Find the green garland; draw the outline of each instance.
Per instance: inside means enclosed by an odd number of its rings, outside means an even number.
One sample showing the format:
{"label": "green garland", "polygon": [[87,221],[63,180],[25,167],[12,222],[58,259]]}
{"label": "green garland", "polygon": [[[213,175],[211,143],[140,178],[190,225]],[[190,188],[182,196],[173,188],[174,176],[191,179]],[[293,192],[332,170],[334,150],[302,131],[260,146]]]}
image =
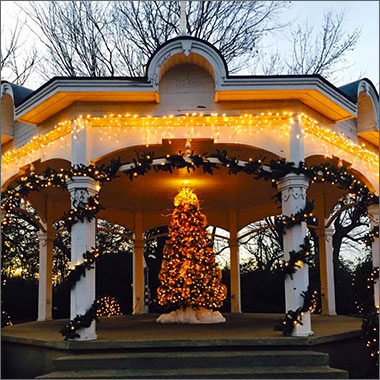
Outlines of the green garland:
{"label": "green garland", "polygon": [[[20,206],[21,199],[33,191],[38,191],[50,187],[55,187],[63,190],[67,190],[66,180],[75,176],[88,176],[102,184],[111,181],[115,178],[122,165],[133,165],[123,172],[132,180],[137,176],[144,175],[150,171],[153,165],[155,171],[164,171],[172,173],[174,169],[185,168],[189,171],[202,166],[204,173],[213,174],[214,170],[219,168],[218,164],[208,159],[215,158],[219,160],[223,166],[227,167],[229,174],[245,173],[251,175],[256,179],[272,180],[272,186],[276,187],[279,180],[288,174],[303,174],[312,182],[319,183],[328,182],[334,184],[338,184],[340,188],[345,189],[356,195],[365,206],[378,203],[379,199],[376,195],[370,192],[368,188],[347,171],[345,167],[337,168],[328,163],[307,167],[303,161],[296,166],[293,162],[287,162],[283,159],[271,160],[267,166],[262,165],[262,159],[251,160],[243,165],[239,165],[239,160],[235,157],[228,157],[226,151],[218,151],[210,156],[202,155],[192,155],[186,160],[183,154],[174,154],[162,158],[166,161],[159,165],[153,164],[154,154],[150,152],[137,153],[137,158],[131,162],[123,164],[120,159],[114,160],[107,166],[103,165],[98,168],[93,165],[88,166],[80,165],[58,171],[48,168],[40,175],[32,173],[28,176],[23,176],[18,183],[17,189],[9,188],[2,194],[2,209],[7,212],[12,208]],[[101,209],[97,209],[94,214]]]}
{"label": "green garland", "polygon": [[66,172],[68,177],[72,179],[73,177],[78,176],[82,176],[86,177],[87,176],[102,184],[106,182],[109,182],[118,177],[118,172],[122,164],[119,156],[117,160],[112,160],[108,166],[103,164],[99,168],[92,164],[88,166],[83,164],[75,165]]}
{"label": "green garland", "polygon": [[73,225],[79,221],[83,223],[86,218],[90,223],[94,219],[96,214],[104,208],[100,203],[98,194],[92,196],[88,196],[87,203],[81,202],[75,209],[71,209],[62,216],[63,222],[65,227],[70,231]]}
{"label": "green garland", "polygon": [[[328,163],[307,167],[304,162],[299,162],[297,166],[291,162],[286,162],[285,159],[271,160],[267,166],[262,165],[262,159],[251,160],[240,166],[237,157],[229,157],[226,151],[218,151],[210,156],[202,155],[192,155],[186,159],[183,153],[168,155],[162,158],[161,164],[153,164],[154,154],[150,152],[137,153],[137,158],[129,163],[122,164],[120,158],[111,161],[110,165],[101,167],[78,165],[66,170],[62,168],[59,172],[49,168],[45,170],[41,176],[34,173],[21,178],[16,189],[8,188],[2,195],[2,208],[7,213],[21,205],[21,200],[31,192],[51,187],[67,190],[66,179],[78,176],[87,176],[102,184],[113,180],[123,164],[132,166],[124,171],[131,181],[136,177],[148,173],[153,166],[154,170],[172,173],[174,169],[186,168],[188,172],[202,167],[204,173],[213,174],[214,170],[219,169],[219,165],[210,159],[217,159],[223,166],[227,167],[229,174],[247,173],[257,179],[271,180],[273,187],[277,188],[278,182],[288,174],[304,175],[313,183],[320,183],[329,182],[349,191],[359,200],[359,207],[366,207],[379,202],[379,198],[357,179],[344,167],[338,168]],[[92,220],[98,212],[104,208],[100,205],[98,195],[88,197],[88,201],[64,214],[64,225],[70,230],[73,225],[79,221]],[[312,212],[315,205],[311,202],[307,201],[304,209],[291,216],[282,215],[275,218],[275,226],[285,234],[285,230],[303,222],[312,222]],[[306,237],[299,251],[289,251],[290,259],[282,266],[282,272],[290,276],[296,272],[300,262],[311,263],[310,246],[310,241]],[[304,306],[294,311],[288,311],[282,325],[286,327],[281,328],[285,335],[290,335],[296,323],[300,323],[300,316],[309,306],[309,289],[303,293],[304,299]],[[87,327],[91,324],[93,314],[92,309],[96,301],[84,316],[77,316],[69,325],[69,330],[78,336],[75,332],[78,328]],[[73,286],[92,265],[87,262],[78,265],[70,273],[68,281],[69,286]],[[376,236],[376,229],[369,234],[368,240],[378,236],[378,226]],[[62,334],[70,338],[71,334]],[[91,253],[87,252],[83,256],[87,256]]]}
{"label": "green garland", "polygon": [[77,332],[78,329],[83,328],[88,328],[94,320],[98,321],[97,315],[97,311],[99,304],[99,300],[95,300],[91,306],[84,315],[78,315],[61,329],[59,332],[64,336],[64,340],[79,338],[81,337]]}
{"label": "green garland", "polygon": [[48,167],[41,176],[33,173],[27,176],[23,176],[17,183],[17,188],[9,187],[2,194],[2,200],[1,209],[7,212],[12,208],[21,206],[21,199],[27,196],[34,191],[39,191],[49,187],[55,187],[61,190],[67,190],[66,180],[67,178],[63,170],[58,172]]}
{"label": "green garland", "polygon": [[86,251],[83,255],[83,262],[79,264],[75,265],[74,269],[70,269],[69,273],[64,283],[67,288],[73,289],[76,284],[82,276],[85,277],[87,270],[94,269],[93,265],[100,256],[99,250],[95,249],[90,250],[92,251]]}
{"label": "green garland", "polygon": [[379,309],[373,308],[372,312],[368,313],[362,320],[362,337],[366,342],[366,347],[369,351],[372,358],[376,361],[377,367],[379,363]]}
{"label": "green garland", "polygon": [[293,250],[289,252],[289,260],[284,262],[280,268],[281,272],[282,272],[286,275],[289,275],[293,279],[292,275],[297,272],[298,268],[300,268],[304,264],[312,264],[313,260],[313,256],[311,252],[312,247],[311,246],[310,240],[308,237],[304,237],[304,243],[300,247],[301,249],[297,251]]}
{"label": "green garland", "polygon": [[305,208],[299,211],[295,214],[290,216],[282,215],[276,216],[274,219],[274,223],[277,229],[279,229],[285,235],[285,229],[289,229],[303,222],[313,222],[313,216],[312,212],[314,209],[314,201],[307,200],[306,203]]}
{"label": "green garland", "polygon": [[313,293],[316,292],[311,290],[310,285],[307,290],[301,293],[302,297],[304,298],[303,305],[294,311],[290,310],[286,313],[285,318],[278,320],[274,328],[275,331],[282,331],[284,336],[289,336],[293,333],[294,327],[298,324],[303,325],[302,321],[302,317],[305,312],[309,311],[313,304]]}

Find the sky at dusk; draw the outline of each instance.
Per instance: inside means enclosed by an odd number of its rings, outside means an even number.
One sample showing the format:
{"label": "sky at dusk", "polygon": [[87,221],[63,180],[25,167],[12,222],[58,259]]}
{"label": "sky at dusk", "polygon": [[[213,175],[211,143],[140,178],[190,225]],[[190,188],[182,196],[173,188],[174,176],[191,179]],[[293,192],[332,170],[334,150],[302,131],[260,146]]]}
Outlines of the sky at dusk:
{"label": "sky at dusk", "polygon": [[[324,11],[328,8],[333,8],[339,11],[346,10],[345,26],[345,30],[349,32],[356,28],[362,28],[361,38],[354,51],[348,53],[347,59],[350,67],[344,70],[334,79],[333,83],[338,86],[358,79],[362,77],[367,77],[373,82],[377,89],[379,89],[379,5],[378,1],[291,1],[288,9],[283,11],[283,20],[295,24],[302,24],[306,21],[317,32],[322,22]],[[20,11],[14,1],[1,1],[1,15],[2,43],[7,37],[7,31],[14,26],[17,19],[17,15]],[[281,33],[263,42],[274,49],[285,50],[290,49],[289,43],[287,37],[287,33]],[[26,47],[34,42],[38,45],[38,37],[26,29],[23,38]],[[35,89],[44,83],[44,80],[35,75],[27,84],[30,88]],[[22,14],[21,19],[27,21],[27,17]],[[24,7],[26,3],[22,2]]]}
{"label": "sky at dusk", "polygon": [[352,67],[345,70],[342,80],[334,84],[341,85],[359,79],[359,76],[362,72],[362,77],[366,77],[371,80],[379,91],[379,1],[292,1],[292,6],[287,12],[289,18],[298,17],[298,22],[306,21],[317,28],[322,23],[324,10],[331,7],[337,10],[342,11],[346,11],[345,24],[345,29],[348,31],[358,28],[362,28],[362,32],[360,40],[354,51],[349,54],[348,58]]}

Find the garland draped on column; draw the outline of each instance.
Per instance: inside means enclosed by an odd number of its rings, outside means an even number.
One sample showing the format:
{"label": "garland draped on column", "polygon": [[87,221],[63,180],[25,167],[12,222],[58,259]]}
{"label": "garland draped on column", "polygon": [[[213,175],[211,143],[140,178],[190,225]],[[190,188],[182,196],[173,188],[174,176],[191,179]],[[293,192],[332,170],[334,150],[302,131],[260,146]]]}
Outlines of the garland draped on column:
{"label": "garland draped on column", "polygon": [[[259,158],[248,162],[239,161],[236,157],[229,157],[226,151],[218,151],[210,156],[191,154],[190,158],[183,153],[169,155],[154,160],[154,153],[150,152],[137,153],[137,158],[127,163],[122,163],[120,159],[112,160],[108,166],[80,165],[58,171],[48,168],[40,175],[33,173],[27,176],[23,176],[15,188],[10,187],[2,193],[2,209],[7,214],[16,212],[16,208],[20,207],[22,199],[27,196],[33,191],[38,191],[51,187],[67,191],[67,180],[77,176],[91,177],[101,185],[116,178],[122,166],[129,166],[122,171],[132,182],[135,177],[145,175],[153,168],[156,172],[160,171],[172,173],[174,169],[186,168],[188,172],[197,168],[202,168],[203,172],[211,175],[221,166],[228,168],[228,174],[246,173],[254,178],[272,182],[272,186],[276,188],[279,180],[288,174],[303,174],[313,183],[330,183],[350,192],[358,199],[360,207],[366,207],[379,202],[379,198],[344,167],[339,168],[327,163],[308,167],[304,162],[300,162],[297,167],[294,162],[287,162],[283,159],[272,160],[266,165],[262,164],[263,159]],[[89,196],[87,202],[83,203],[63,214],[64,226],[70,230],[75,223],[86,219],[90,221],[104,208],[99,201],[99,195]],[[290,310],[286,313],[285,318],[276,324],[275,329],[283,332],[284,335],[290,335],[294,328],[295,323],[302,323],[302,314],[312,306],[314,292],[309,288],[302,295],[304,299],[303,306],[294,311]],[[310,264],[312,259],[310,238],[305,237],[304,242],[298,251],[291,251],[289,260],[282,263],[280,270],[284,275],[292,276],[303,263]],[[66,339],[73,339],[80,336],[76,331],[81,328],[90,326],[92,321],[96,319],[96,312],[98,305],[98,299],[91,306],[84,315],[78,315],[59,331]],[[314,202],[307,201],[305,207],[294,215],[288,216],[281,215],[275,217],[275,226],[285,233],[287,229],[303,222],[313,221]],[[93,268],[92,264],[100,257],[100,250],[94,249],[83,254],[84,262],[71,269],[66,284],[72,289],[80,278],[85,275],[86,271]],[[374,238],[379,236],[379,229],[377,225],[363,240],[369,244]],[[280,199],[278,194],[275,198]]]}

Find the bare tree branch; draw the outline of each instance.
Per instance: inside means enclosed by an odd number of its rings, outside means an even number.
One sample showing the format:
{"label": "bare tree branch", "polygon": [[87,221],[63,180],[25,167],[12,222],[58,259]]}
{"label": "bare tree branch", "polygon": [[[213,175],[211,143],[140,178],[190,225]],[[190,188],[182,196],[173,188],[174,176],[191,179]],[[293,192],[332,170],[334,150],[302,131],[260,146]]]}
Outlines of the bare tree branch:
{"label": "bare tree branch", "polygon": [[355,49],[361,34],[361,29],[355,29],[350,32],[346,32],[344,26],[345,12],[336,12],[331,8],[325,12],[322,26],[320,32],[315,36],[314,29],[307,24],[299,25],[291,30],[291,35],[290,40],[292,44],[291,57],[286,56],[282,57],[276,52],[266,55],[261,55],[260,59],[262,71],[267,75],[290,74],[304,75],[319,74],[332,80],[337,72],[348,68],[346,57],[349,52]]}
{"label": "bare tree branch", "polygon": [[21,35],[25,26],[25,22],[21,22],[20,17],[18,16],[13,30],[10,30],[10,35],[4,37],[6,34],[3,27],[1,33],[3,37],[1,45],[0,68],[2,78],[19,85],[24,85],[33,72],[38,61],[38,56],[37,51],[34,45],[31,46],[26,49],[25,48],[27,41],[21,41]]}
{"label": "bare tree branch", "polygon": [[[92,1],[48,1],[43,3],[29,2],[30,12],[22,5],[18,4],[28,15],[38,29],[36,34],[47,50],[47,55],[39,67],[40,74],[46,79],[54,75],[73,76],[112,76],[121,75],[136,76],[144,74],[144,66],[157,47],[169,39],[178,35],[179,1],[122,1],[114,2]],[[285,24],[279,21],[280,10],[289,4],[284,1],[222,1],[190,1],[187,8],[187,30],[189,34],[208,41],[216,46],[224,56],[230,68],[230,72],[235,72],[253,62],[256,55],[256,48],[265,34],[281,28]]]}

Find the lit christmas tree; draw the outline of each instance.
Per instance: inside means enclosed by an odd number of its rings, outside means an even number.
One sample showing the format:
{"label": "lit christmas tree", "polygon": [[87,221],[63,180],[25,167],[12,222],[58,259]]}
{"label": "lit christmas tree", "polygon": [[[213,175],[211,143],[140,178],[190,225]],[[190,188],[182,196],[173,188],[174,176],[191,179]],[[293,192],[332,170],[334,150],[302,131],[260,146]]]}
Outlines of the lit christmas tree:
{"label": "lit christmas tree", "polygon": [[157,289],[159,305],[173,307],[177,309],[170,313],[161,315],[156,321],[163,323],[215,323],[226,322],[222,314],[214,310],[220,308],[227,293],[226,287],[221,281],[221,270],[217,267],[212,241],[208,238],[206,230],[207,224],[206,216],[201,213],[198,198],[190,188],[186,187],[181,189],[174,200],[175,207],[169,227],[169,236],[164,249],[162,265],[159,277],[162,285]]}
{"label": "lit christmas tree", "polygon": [[122,315],[119,303],[115,297],[105,296],[98,301],[97,317],[113,316],[117,316]]}

